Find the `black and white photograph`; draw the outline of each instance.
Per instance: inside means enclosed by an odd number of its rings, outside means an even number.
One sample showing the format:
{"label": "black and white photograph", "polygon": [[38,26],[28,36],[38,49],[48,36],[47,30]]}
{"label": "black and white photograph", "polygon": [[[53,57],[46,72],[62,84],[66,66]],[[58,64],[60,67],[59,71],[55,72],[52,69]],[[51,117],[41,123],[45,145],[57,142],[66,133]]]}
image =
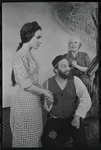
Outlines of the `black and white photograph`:
{"label": "black and white photograph", "polygon": [[92,147],[99,148],[99,57],[98,38],[99,34],[98,27],[98,2],[36,2],[2,2],[2,76],[3,85],[2,90],[2,142],[1,144],[2,148],[57,148],[73,147],[76,148],[87,148]]}

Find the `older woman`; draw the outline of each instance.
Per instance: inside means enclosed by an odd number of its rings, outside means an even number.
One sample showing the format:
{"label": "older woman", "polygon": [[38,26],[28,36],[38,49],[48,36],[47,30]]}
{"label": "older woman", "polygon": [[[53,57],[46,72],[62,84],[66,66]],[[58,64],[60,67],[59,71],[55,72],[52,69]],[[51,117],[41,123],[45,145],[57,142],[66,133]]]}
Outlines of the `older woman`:
{"label": "older woman", "polygon": [[41,147],[41,137],[43,132],[42,111],[42,106],[40,98],[41,93],[42,94],[47,97],[48,97],[48,101],[53,99],[53,97],[50,91],[43,89],[39,83],[38,84],[39,74],[39,66],[35,58],[32,54],[32,50],[33,51],[37,50],[41,43],[42,34],[42,30],[38,23],[35,21],[31,22],[29,22],[23,25],[23,26],[20,31],[21,41],[21,42],[18,47],[17,50],[14,60],[12,74],[11,73],[12,84],[13,86],[18,85],[18,90],[15,96],[14,95],[13,103],[11,107],[10,120],[11,132],[12,130],[13,138],[12,147],[22,148],[27,147],[33,147],[33,148],[37,147]]}
{"label": "older woman", "polygon": [[87,70],[89,65],[90,65],[90,59],[87,53],[83,52],[80,52],[79,50],[82,44],[80,40],[76,37],[73,37],[69,40],[68,45],[68,53],[64,54],[64,55],[67,59],[68,60],[71,67],[72,73],[74,75],[80,78],[87,87],[87,88],[89,92],[90,94],[91,92],[91,81],[85,74]]}

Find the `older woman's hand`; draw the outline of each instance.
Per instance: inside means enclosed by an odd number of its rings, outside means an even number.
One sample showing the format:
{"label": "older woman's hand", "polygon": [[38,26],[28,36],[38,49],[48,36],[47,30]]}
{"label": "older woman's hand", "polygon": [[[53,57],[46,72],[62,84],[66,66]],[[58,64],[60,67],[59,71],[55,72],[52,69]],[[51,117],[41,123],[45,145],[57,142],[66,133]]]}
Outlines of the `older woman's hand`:
{"label": "older woman's hand", "polygon": [[77,67],[78,65],[77,66],[77,61],[72,61],[72,65],[73,67]]}

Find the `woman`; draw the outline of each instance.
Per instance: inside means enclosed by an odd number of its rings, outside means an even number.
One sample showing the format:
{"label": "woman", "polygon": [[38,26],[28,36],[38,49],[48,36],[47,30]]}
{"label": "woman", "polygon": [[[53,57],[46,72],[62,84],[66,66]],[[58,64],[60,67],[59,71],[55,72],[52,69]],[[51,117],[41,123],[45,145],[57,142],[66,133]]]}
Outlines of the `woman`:
{"label": "woman", "polygon": [[24,24],[20,31],[21,41],[17,50],[14,60],[12,74],[11,73],[12,84],[14,87],[17,83],[19,87],[17,92],[13,100],[13,105],[11,106],[10,121],[11,130],[13,135],[12,147],[41,147],[41,136],[43,131],[42,112],[42,105],[40,99],[40,95],[44,93],[44,96],[48,98],[48,100],[52,101],[53,97],[51,93],[47,90],[42,88],[41,85],[40,86],[38,82],[39,76],[39,66],[36,60],[32,54],[31,52],[34,50],[37,50],[41,43],[42,33],[41,28],[38,23],[35,21]]}
{"label": "woman", "polygon": [[80,40],[76,37],[73,37],[73,39],[72,37],[68,43],[68,53],[63,55],[66,57],[70,64],[71,68],[72,74],[79,77],[87,87],[88,90],[91,95],[91,81],[85,74],[88,69],[88,67],[90,64],[90,59],[87,53],[83,52],[80,52],[79,50],[81,46],[82,45]]}

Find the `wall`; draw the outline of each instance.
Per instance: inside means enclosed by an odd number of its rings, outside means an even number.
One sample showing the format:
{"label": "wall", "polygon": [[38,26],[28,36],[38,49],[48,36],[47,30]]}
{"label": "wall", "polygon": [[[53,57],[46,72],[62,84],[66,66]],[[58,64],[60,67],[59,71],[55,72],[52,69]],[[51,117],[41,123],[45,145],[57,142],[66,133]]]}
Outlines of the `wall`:
{"label": "wall", "polygon": [[[61,27],[56,23],[52,15],[50,5],[46,2],[36,2],[31,3],[3,3],[2,6],[2,42],[3,62],[3,107],[6,107],[11,105],[10,100],[12,95],[13,96],[14,95],[17,89],[17,87],[15,88],[11,86],[11,72],[13,57],[15,54],[16,49],[20,41],[20,39],[19,32],[24,23],[36,20],[42,27],[42,43],[39,49],[38,50],[33,52],[40,66],[40,73],[39,71],[40,79],[39,81],[41,85],[47,78],[52,76],[53,74],[51,62],[57,55],[66,53],[67,51],[67,43],[71,36],[67,33],[63,31]],[[87,49],[85,45],[83,44],[80,50],[88,53],[91,59],[93,59],[95,55],[92,51],[88,50]]]}

